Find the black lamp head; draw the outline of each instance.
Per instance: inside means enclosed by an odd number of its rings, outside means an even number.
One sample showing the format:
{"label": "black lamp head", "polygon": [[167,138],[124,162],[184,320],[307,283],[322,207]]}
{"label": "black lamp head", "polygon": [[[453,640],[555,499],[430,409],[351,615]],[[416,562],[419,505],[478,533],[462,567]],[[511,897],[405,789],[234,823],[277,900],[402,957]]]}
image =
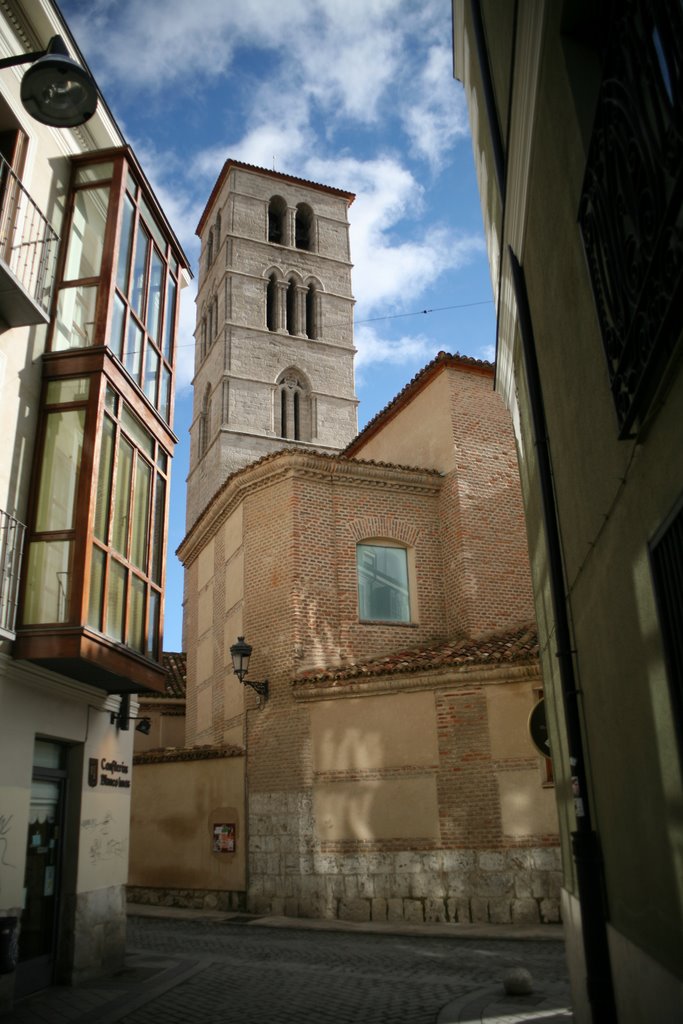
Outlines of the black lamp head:
{"label": "black lamp head", "polygon": [[239,678],[240,682],[244,682],[244,677],[248,672],[249,661],[252,651],[252,647],[245,640],[244,636],[238,636],[237,642],[231,646],[230,651],[233,664],[233,670],[235,675]]}
{"label": "black lamp head", "polygon": [[94,115],[97,105],[97,88],[91,75],[70,57],[61,37],[54,36],[44,56],[36,60],[23,76],[20,95],[23,105],[33,118],[44,124],[55,127],[75,127],[83,124]]}

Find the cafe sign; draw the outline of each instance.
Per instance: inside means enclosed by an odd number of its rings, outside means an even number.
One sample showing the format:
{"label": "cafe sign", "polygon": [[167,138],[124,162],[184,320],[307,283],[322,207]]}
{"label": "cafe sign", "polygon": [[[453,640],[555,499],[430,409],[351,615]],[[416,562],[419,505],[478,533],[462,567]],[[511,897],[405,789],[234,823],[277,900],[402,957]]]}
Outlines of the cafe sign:
{"label": "cafe sign", "polygon": [[103,786],[117,788],[130,788],[129,765],[121,761],[94,758],[90,758],[88,769],[88,783],[90,787]]}

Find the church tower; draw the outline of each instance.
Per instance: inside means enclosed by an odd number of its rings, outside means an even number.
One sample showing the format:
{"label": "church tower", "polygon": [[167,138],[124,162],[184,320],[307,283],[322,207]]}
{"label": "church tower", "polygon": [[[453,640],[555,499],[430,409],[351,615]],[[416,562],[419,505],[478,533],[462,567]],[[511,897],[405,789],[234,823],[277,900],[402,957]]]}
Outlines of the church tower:
{"label": "church tower", "polygon": [[187,497],[188,530],[227,477],[247,464],[285,446],[312,448],[320,452],[335,452],[343,448],[358,432],[354,383],[353,304],[347,210],[355,197],[352,193],[228,159],[222,169],[197,228],[201,249],[195,340],[194,406]]}

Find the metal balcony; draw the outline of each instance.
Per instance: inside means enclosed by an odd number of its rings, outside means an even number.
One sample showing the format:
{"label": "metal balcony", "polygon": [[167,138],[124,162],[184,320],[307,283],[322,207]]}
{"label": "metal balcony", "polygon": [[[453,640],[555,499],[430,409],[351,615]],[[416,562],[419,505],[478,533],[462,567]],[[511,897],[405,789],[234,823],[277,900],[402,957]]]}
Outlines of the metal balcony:
{"label": "metal balcony", "polygon": [[24,524],[0,509],[0,637],[14,640],[19,588],[21,563],[25,530]]}
{"label": "metal balcony", "polygon": [[0,320],[10,327],[47,323],[58,250],[59,237],[6,161],[0,156]]}

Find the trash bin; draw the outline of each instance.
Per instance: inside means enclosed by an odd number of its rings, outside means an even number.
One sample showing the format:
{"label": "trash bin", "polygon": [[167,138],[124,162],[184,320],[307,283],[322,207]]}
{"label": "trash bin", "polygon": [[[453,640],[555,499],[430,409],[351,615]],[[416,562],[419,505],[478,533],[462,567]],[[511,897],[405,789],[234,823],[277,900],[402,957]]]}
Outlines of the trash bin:
{"label": "trash bin", "polygon": [[17,965],[18,959],[18,917],[0,917],[0,974],[7,974],[14,971]]}

